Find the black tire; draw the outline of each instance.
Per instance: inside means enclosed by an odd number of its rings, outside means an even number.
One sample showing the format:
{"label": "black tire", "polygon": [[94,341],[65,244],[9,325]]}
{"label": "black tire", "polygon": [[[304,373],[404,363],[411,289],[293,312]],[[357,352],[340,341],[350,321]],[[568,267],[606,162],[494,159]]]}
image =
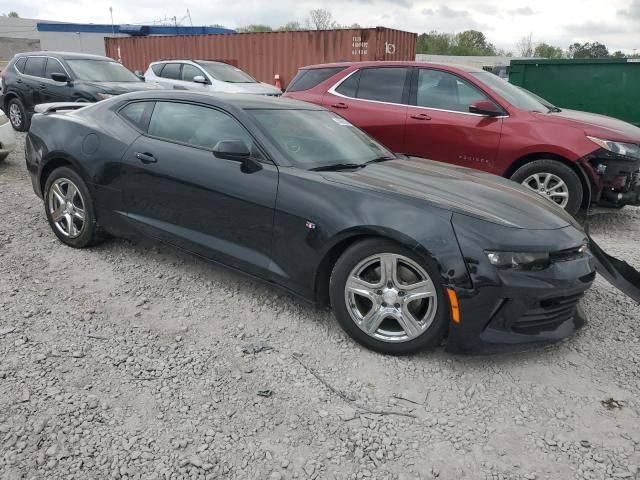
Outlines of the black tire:
{"label": "black tire", "polygon": [[[7,111],[6,113],[14,130],[18,131],[23,132],[28,130],[30,125],[30,119],[24,106],[22,102],[19,98],[13,97],[7,104]],[[19,117],[11,115],[12,108],[19,110]]]}
{"label": "black tire", "polygon": [[[334,314],[343,329],[357,342],[370,349],[381,353],[395,355],[404,355],[435,347],[441,343],[447,331],[449,318],[449,304],[435,264],[431,259],[426,259],[392,241],[384,239],[371,239],[359,242],[348,248],[338,259],[331,274],[329,289],[331,303]],[[357,267],[364,259],[383,253],[399,254],[412,260],[424,270],[433,282],[435,289],[437,302],[435,309],[435,315],[429,326],[415,338],[393,343],[375,338],[361,329],[351,317],[345,296],[346,283],[353,269]]]}
{"label": "black tire", "polygon": [[[80,175],[70,167],[60,167],[51,172],[45,183],[44,194],[44,203],[46,215],[51,228],[60,241],[69,246],[75,248],[85,248],[97,244],[102,240],[102,235],[96,221],[95,211],[92,197],[84,181]],[[53,194],[52,187],[57,180],[68,180],[73,183],[79,192],[82,203],[84,214],[84,218],[81,228],[76,228],[80,231],[78,235],[72,238],[61,232],[53,218],[50,206],[50,200]]]}
{"label": "black tire", "polygon": [[573,169],[557,160],[547,159],[542,159],[530,162],[516,170],[511,177],[512,180],[522,184],[527,179],[536,174],[552,174],[560,178],[566,184],[569,197],[564,209],[570,214],[575,216],[579,211],[583,201],[583,187],[579,177]]}

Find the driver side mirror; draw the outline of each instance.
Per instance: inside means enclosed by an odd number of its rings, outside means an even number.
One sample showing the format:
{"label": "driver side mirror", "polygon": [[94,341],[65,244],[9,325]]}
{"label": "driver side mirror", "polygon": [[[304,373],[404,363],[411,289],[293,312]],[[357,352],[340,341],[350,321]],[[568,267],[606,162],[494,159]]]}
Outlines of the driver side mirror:
{"label": "driver side mirror", "polygon": [[62,73],[52,73],[50,76],[53,81],[64,83],[69,83],[72,81],[71,80],[66,74]]}
{"label": "driver side mirror", "polygon": [[504,113],[495,103],[489,100],[479,100],[472,102],[469,106],[469,112],[492,117],[499,116],[503,115]]}
{"label": "driver side mirror", "polygon": [[145,77],[142,71],[139,70],[135,70],[134,73],[140,80],[145,81]]}
{"label": "driver side mirror", "polygon": [[196,83],[205,84],[203,85],[209,84],[209,82],[205,77],[201,75],[194,76],[192,82]]}
{"label": "driver side mirror", "polygon": [[214,146],[213,151],[215,157],[218,158],[241,162],[242,164],[242,171],[246,173],[253,173],[262,169],[262,167],[260,163],[251,157],[251,152],[244,142],[239,140],[221,140]]}

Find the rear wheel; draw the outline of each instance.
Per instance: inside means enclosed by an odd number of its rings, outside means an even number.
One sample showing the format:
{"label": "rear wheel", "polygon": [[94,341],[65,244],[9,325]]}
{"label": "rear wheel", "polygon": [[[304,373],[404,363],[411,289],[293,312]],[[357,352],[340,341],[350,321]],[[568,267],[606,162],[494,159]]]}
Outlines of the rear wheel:
{"label": "rear wheel", "polygon": [[17,98],[12,98],[7,105],[7,113],[11,124],[15,131],[27,131],[29,128],[29,119],[25,108],[22,102]]}
{"label": "rear wheel", "polygon": [[357,243],[345,251],[335,264],[330,281],[330,295],[332,307],[337,319],[346,332],[357,341],[368,348],[386,354],[406,354],[438,345],[445,335],[447,326],[447,303],[442,286],[438,283],[438,273],[433,262],[419,257],[413,252],[387,240],[373,239]]}
{"label": "rear wheel", "polygon": [[84,181],[75,171],[68,167],[60,167],[52,172],[46,181],[44,198],[46,215],[53,232],[66,245],[76,248],[85,248],[98,242],[100,238],[95,216],[93,202],[89,191]]}
{"label": "rear wheel", "polygon": [[556,160],[544,159],[530,162],[520,167],[510,178],[560,206],[574,216],[579,210],[583,199],[583,187],[578,175],[568,166]]}

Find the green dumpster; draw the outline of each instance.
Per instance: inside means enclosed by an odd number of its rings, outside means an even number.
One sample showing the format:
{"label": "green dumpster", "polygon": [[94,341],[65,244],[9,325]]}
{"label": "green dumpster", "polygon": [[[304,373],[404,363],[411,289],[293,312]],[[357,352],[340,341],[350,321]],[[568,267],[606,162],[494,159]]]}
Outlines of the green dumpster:
{"label": "green dumpster", "polygon": [[524,88],[544,98],[559,107],[603,114],[624,120],[640,127],[640,59],[607,58],[605,59],[540,59],[512,60],[508,71],[510,83]]}

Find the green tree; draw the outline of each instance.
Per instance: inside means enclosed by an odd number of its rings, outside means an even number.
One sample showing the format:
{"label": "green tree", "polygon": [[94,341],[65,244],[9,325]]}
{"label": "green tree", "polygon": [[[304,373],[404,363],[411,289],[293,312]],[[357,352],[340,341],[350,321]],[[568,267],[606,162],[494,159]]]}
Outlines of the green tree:
{"label": "green tree", "polygon": [[272,32],[273,28],[267,25],[257,24],[253,24],[245,26],[236,28],[237,33],[245,33],[266,32]]}
{"label": "green tree", "polygon": [[9,11],[8,17],[13,18],[20,18],[20,16],[17,12],[13,11],[11,11],[10,13]]}
{"label": "green tree", "polygon": [[569,47],[569,58],[605,58],[609,56],[609,52],[606,46],[598,42],[594,42],[578,43],[577,42]]}
{"label": "green tree", "polygon": [[216,28],[225,28],[223,29],[229,28],[221,24],[212,24],[210,25],[209,26],[209,27]]}
{"label": "green tree", "polygon": [[436,31],[430,31],[432,32],[420,34],[417,40],[417,53],[424,54],[444,55],[451,54],[453,43],[453,35],[445,33],[440,33]]}
{"label": "green tree", "polygon": [[628,56],[623,52],[619,50],[618,50],[611,54],[611,57],[616,58],[624,58]]}
{"label": "green tree", "polygon": [[496,49],[494,45],[488,41],[484,33],[476,30],[468,30],[455,35],[455,45],[452,52],[454,55],[469,56],[490,56],[496,54]]}
{"label": "green tree", "polygon": [[555,59],[553,58],[562,58],[564,54],[563,50],[559,47],[552,46],[544,42],[541,42],[535,47],[534,54],[532,54],[536,57],[547,58]]}

